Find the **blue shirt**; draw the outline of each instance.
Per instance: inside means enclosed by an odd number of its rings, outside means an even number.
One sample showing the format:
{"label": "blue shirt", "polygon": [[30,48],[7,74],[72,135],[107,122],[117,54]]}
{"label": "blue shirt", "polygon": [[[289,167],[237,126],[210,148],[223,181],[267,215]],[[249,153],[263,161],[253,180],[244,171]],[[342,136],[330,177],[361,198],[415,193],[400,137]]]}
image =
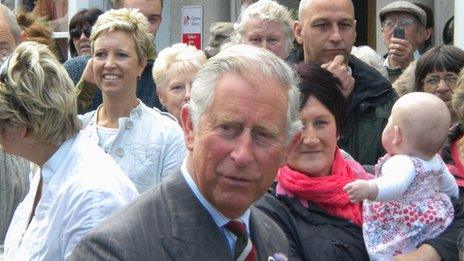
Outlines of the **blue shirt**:
{"label": "blue shirt", "polygon": [[[236,241],[236,236],[224,226],[232,219],[227,218],[222,214],[206,200],[199,190],[198,186],[196,185],[187,169],[186,164],[185,158],[181,166],[181,170],[182,174],[186,181],[188,185],[200,203],[209,213],[220,230],[226,238],[229,244],[230,249],[232,254],[234,254],[235,245]],[[250,233],[249,227],[249,223],[250,211],[248,208],[243,215],[239,218],[246,226],[248,234]]]}

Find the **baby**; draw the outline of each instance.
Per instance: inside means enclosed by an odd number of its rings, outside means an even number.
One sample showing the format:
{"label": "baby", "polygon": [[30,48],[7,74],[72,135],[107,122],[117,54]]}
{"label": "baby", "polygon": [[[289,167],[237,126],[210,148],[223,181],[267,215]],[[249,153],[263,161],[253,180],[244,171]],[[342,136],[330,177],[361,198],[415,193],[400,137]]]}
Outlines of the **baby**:
{"label": "baby", "polygon": [[447,136],[450,123],[450,113],[445,103],[437,97],[431,94],[419,92],[403,95],[394,105],[390,117],[382,135],[382,142],[387,154],[379,160],[375,168],[376,179],[367,180],[357,180],[348,184],[344,188],[352,202],[358,202],[367,199],[363,204],[363,234],[366,247],[372,260],[391,260],[393,255],[412,251],[418,244],[427,239],[437,236],[452,222],[454,210],[449,197],[458,197],[458,188],[454,179],[438,154]]}

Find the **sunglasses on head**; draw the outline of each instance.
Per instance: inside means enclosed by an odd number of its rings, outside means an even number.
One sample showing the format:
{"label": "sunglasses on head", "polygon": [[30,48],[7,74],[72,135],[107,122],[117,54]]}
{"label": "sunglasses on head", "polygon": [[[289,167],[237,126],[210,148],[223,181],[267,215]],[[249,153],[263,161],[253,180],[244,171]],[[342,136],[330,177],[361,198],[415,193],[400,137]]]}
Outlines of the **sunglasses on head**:
{"label": "sunglasses on head", "polygon": [[83,32],[88,39],[90,37],[91,31],[91,27],[85,26],[82,28],[74,28],[70,30],[70,36],[73,38],[80,38]]}

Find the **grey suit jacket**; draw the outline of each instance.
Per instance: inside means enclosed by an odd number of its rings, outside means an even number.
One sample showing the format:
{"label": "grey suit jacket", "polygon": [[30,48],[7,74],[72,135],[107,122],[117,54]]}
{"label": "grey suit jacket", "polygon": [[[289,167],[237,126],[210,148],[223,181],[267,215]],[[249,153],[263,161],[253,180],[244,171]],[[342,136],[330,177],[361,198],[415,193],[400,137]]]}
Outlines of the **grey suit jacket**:
{"label": "grey suit jacket", "polygon": [[[109,218],[101,225],[85,236],[76,247],[69,260],[234,260],[225,237],[216,225],[212,218],[199,202],[187,184],[180,171],[169,176],[157,186],[143,194],[135,201],[127,207]],[[250,218],[250,228],[252,240],[257,250],[259,260],[264,260],[276,253],[288,254],[288,243],[284,233],[273,221],[259,210],[252,206]]]}

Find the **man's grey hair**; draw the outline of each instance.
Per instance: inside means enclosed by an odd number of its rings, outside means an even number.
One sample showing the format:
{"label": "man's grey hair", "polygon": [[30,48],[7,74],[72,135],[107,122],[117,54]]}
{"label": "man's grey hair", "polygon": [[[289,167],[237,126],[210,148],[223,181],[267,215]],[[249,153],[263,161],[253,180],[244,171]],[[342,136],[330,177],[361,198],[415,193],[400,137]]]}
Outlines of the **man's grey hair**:
{"label": "man's grey hair", "polygon": [[[222,51],[217,55],[209,59],[208,61],[198,73],[192,85],[190,101],[188,105],[192,121],[196,130],[198,129],[201,117],[212,103],[215,95],[215,90],[218,85],[220,79],[227,74],[236,74],[247,79],[272,79],[278,81],[283,87],[287,89],[287,115],[286,119],[287,133],[287,143],[301,128],[301,123],[299,119],[299,113],[300,93],[298,87],[298,78],[295,71],[284,61],[271,52],[264,49],[248,45],[238,44],[240,45],[233,45]],[[261,86],[261,88],[266,88],[269,86]]]}
{"label": "man's grey hair", "polygon": [[4,19],[4,20],[8,25],[10,29],[10,31],[17,46],[20,42],[20,36],[22,31],[20,27],[17,22],[15,13],[13,11],[3,4],[0,4],[0,11]]}
{"label": "man's grey hair", "polygon": [[245,32],[245,27],[247,23],[251,20],[256,19],[266,22],[274,21],[282,24],[284,29],[285,41],[285,48],[288,55],[293,47],[294,37],[293,30],[294,20],[291,15],[288,9],[284,6],[272,0],[259,0],[246,8],[241,15],[240,21],[235,24],[235,28],[232,40],[237,43],[244,43],[243,36]]}

